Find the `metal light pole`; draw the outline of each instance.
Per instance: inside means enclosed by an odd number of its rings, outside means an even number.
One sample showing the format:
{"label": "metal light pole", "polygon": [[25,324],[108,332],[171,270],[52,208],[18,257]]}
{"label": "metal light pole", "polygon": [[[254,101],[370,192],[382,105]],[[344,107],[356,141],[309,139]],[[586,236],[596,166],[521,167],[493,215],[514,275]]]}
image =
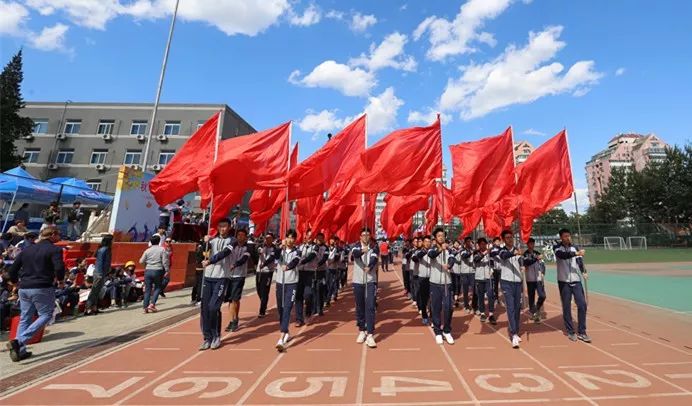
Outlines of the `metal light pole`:
{"label": "metal light pole", "polygon": [[165,75],[170,47],[174,30],[179,2],[181,0],[176,0],[175,6],[172,18],[168,37],[163,60],[155,101],[149,126],[149,130],[143,159],[143,164],[142,168],[146,173],[151,142],[153,134],[162,87]]}

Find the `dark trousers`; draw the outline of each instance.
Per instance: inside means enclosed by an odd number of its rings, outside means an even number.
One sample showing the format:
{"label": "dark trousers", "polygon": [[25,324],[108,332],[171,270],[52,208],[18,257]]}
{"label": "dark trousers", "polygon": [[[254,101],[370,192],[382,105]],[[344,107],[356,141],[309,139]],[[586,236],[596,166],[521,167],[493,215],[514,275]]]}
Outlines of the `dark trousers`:
{"label": "dark trousers", "polygon": [[494,298],[497,302],[499,299],[500,286],[501,272],[500,270],[493,270],[492,279],[493,277],[493,291],[495,294]]}
{"label": "dark trousers", "polygon": [[571,309],[571,302],[573,296],[577,306],[578,316],[578,334],[586,334],[586,322],[587,304],[583,288],[581,282],[568,283],[558,281],[558,285],[561,296],[564,323],[568,334],[574,334],[574,330]]}
{"label": "dark trousers", "polygon": [[474,284],[475,286],[475,274],[471,273],[462,273],[461,276],[461,290],[463,297],[464,308],[468,309],[473,307],[473,309],[477,308],[477,300],[476,296],[473,292],[475,291]]}
{"label": "dark trousers", "polygon": [[519,335],[520,317],[521,306],[522,286],[522,282],[513,282],[501,280],[501,285],[505,301],[506,309],[508,320],[508,331],[510,338],[514,335]]}
{"label": "dark trousers", "polygon": [[358,283],[352,283],[356,307],[356,320],[359,331],[367,331],[368,334],[374,334],[375,316],[375,301],[376,287],[375,283],[371,282],[366,285]]}
{"label": "dark trousers", "polygon": [[403,270],[402,273],[403,281],[406,294],[410,294],[411,290],[411,280],[410,271],[408,270]]}
{"label": "dark trousers", "polygon": [[461,287],[462,281],[461,274],[457,273],[453,273],[451,274],[452,280],[452,290],[454,294],[454,295],[458,297],[461,293]]}
{"label": "dark trousers", "polygon": [[381,269],[384,271],[388,271],[388,267],[390,260],[389,255],[381,255],[380,258]]}
{"label": "dark trousers", "polygon": [[478,309],[481,313],[485,314],[486,309],[485,304],[485,299],[487,296],[488,308],[488,313],[494,313],[494,303],[495,297],[493,289],[493,283],[489,280],[476,280],[475,283],[475,295],[477,303]]}
{"label": "dark trousers", "polygon": [[427,319],[429,318],[428,311],[428,307],[430,296],[430,279],[428,278],[418,277],[419,283],[418,307],[422,314],[422,318]]}
{"label": "dark trousers", "polygon": [[312,313],[313,289],[314,271],[299,271],[299,280],[295,297],[295,303],[296,321],[300,322],[304,322],[306,316],[310,317]]}
{"label": "dark trousers", "polygon": [[160,291],[161,293],[165,293],[165,291],[170,281],[170,278],[168,277],[162,277],[161,282]]}
{"label": "dark trousers", "polygon": [[[527,281],[527,284],[529,308],[531,314],[534,314],[540,311],[546,298],[546,295],[543,281],[539,281],[533,282]],[[538,300],[536,304],[536,294],[538,295]]]}
{"label": "dark trousers", "polygon": [[162,268],[158,270],[145,270],[144,277],[145,289],[143,303],[143,307],[146,308],[151,304],[155,306],[158,300],[159,295],[162,289],[163,276],[165,272]]}
{"label": "dark trousers", "polygon": [[335,269],[329,269],[327,272],[327,278],[326,276],[327,284],[327,303],[337,299],[338,295],[339,279],[340,275],[339,274],[339,270]]}
{"label": "dark trousers", "polygon": [[201,316],[200,321],[202,333],[205,341],[211,342],[215,338],[220,337],[221,325],[221,307],[224,301],[225,293],[229,279],[225,278],[204,278],[201,293],[201,304],[200,308]]}
{"label": "dark trousers", "polygon": [[256,275],[256,288],[260,301],[259,314],[264,315],[266,314],[267,306],[269,298],[272,280],[273,272],[257,272]]}
{"label": "dark trousers", "polygon": [[86,305],[87,309],[98,306],[99,301],[101,296],[100,295],[106,280],[104,276],[94,276],[92,285],[91,290],[88,296]]}
{"label": "dark trousers", "polygon": [[322,314],[323,312],[324,302],[325,304],[327,296],[326,281],[326,273],[325,269],[320,271],[316,271],[315,275],[315,279],[313,281],[314,286],[313,291],[313,301],[312,314]]}
{"label": "dark trousers", "polygon": [[343,269],[339,269],[339,273],[340,277],[339,286],[341,288],[345,287],[347,283],[347,268],[341,268]]}
{"label": "dark trousers", "polygon": [[195,275],[195,283],[192,289],[191,296],[191,301],[194,302],[199,302],[201,299],[201,291],[202,287],[203,271],[201,270],[196,270]]}
{"label": "dark trousers", "polygon": [[432,320],[433,328],[435,335],[439,335],[443,333],[451,333],[451,327],[453,308],[453,294],[451,284],[443,285],[442,284],[430,283],[430,291]]}
{"label": "dark trousers", "polygon": [[420,278],[412,272],[411,275],[411,290],[412,300],[418,305],[419,301],[420,285]]}
{"label": "dark trousers", "polygon": [[295,301],[296,293],[297,283],[285,284],[276,283],[276,298],[278,314],[279,314],[280,330],[283,333],[288,333],[291,310]]}

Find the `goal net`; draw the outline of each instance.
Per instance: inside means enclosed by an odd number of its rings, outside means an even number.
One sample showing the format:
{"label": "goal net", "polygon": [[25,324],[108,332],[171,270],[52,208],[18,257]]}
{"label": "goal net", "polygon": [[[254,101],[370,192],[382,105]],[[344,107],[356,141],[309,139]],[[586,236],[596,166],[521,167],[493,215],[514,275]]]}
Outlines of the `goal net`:
{"label": "goal net", "polygon": [[624,238],[619,236],[608,236],[604,238],[604,248],[607,250],[623,250],[627,249]]}
{"label": "goal net", "polygon": [[646,237],[642,236],[630,236],[627,240],[628,245],[629,249],[634,250],[634,249],[639,250],[647,250],[647,241]]}

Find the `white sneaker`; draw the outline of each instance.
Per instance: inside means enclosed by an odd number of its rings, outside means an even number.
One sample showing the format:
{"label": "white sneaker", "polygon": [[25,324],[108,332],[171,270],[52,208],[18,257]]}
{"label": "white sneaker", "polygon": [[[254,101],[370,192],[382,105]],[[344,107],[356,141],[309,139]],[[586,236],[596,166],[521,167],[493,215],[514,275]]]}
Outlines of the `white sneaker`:
{"label": "white sneaker", "polygon": [[360,331],[356,340],[356,343],[361,344],[365,342],[367,334],[365,331]]}
{"label": "white sneaker", "polygon": [[288,334],[290,333],[285,333],[283,336],[283,340],[284,344],[286,344],[293,338]]}
{"label": "white sneaker", "polygon": [[518,335],[516,335],[517,338],[519,342],[522,342],[522,338]]}
{"label": "white sneaker", "polygon": [[514,335],[512,339],[512,347],[515,348],[519,348],[519,345],[520,341],[518,336],[516,335]]}
{"label": "white sneaker", "polygon": [[373,335],[368,333],[365,343],[369,348],[376,348],[377,346]]}
{"label": "white sneaker", "polygon": [[442,335],[436,335],[435,338],[436,344],[441,345],[443,344],[443,339]]}
{"label": "white sneaker", "polygon": [[285,350],[285,346],[284,337],[283,334],[280,339],[278,341],[275,347],[279,352],[283,352]]}
{"label": "white sneaker", "polygon": [[446,342],[451,345],[454,344],[454,340],[451,334],[449,333],[443,333],[443,336]]}

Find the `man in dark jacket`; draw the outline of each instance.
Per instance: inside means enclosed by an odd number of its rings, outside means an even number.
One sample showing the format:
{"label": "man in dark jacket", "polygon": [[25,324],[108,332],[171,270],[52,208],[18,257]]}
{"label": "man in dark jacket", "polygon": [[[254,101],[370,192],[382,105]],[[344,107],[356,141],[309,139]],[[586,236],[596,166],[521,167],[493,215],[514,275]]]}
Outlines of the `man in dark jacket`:
{"label": "man in dark jacket", "polygon": [[[60,233],[56,227],[46,227],[40,232],[40,241],[25,248],[17,257],[10,270],[10,280],[15,283],[19,280],[19,295],[21,315],[16,338],[10,341],[7,345],[12,361],[16,362],[30,357],[31,353],[26,350],[26,343],[50,321],[55,307],[55,290],[54,283],[56,279],[62,288],[65,274],[65,270],[62,258],[62,250],[53,244],[60,240]],[[35,314],[39,314],[36,320],[32,320]]]}

